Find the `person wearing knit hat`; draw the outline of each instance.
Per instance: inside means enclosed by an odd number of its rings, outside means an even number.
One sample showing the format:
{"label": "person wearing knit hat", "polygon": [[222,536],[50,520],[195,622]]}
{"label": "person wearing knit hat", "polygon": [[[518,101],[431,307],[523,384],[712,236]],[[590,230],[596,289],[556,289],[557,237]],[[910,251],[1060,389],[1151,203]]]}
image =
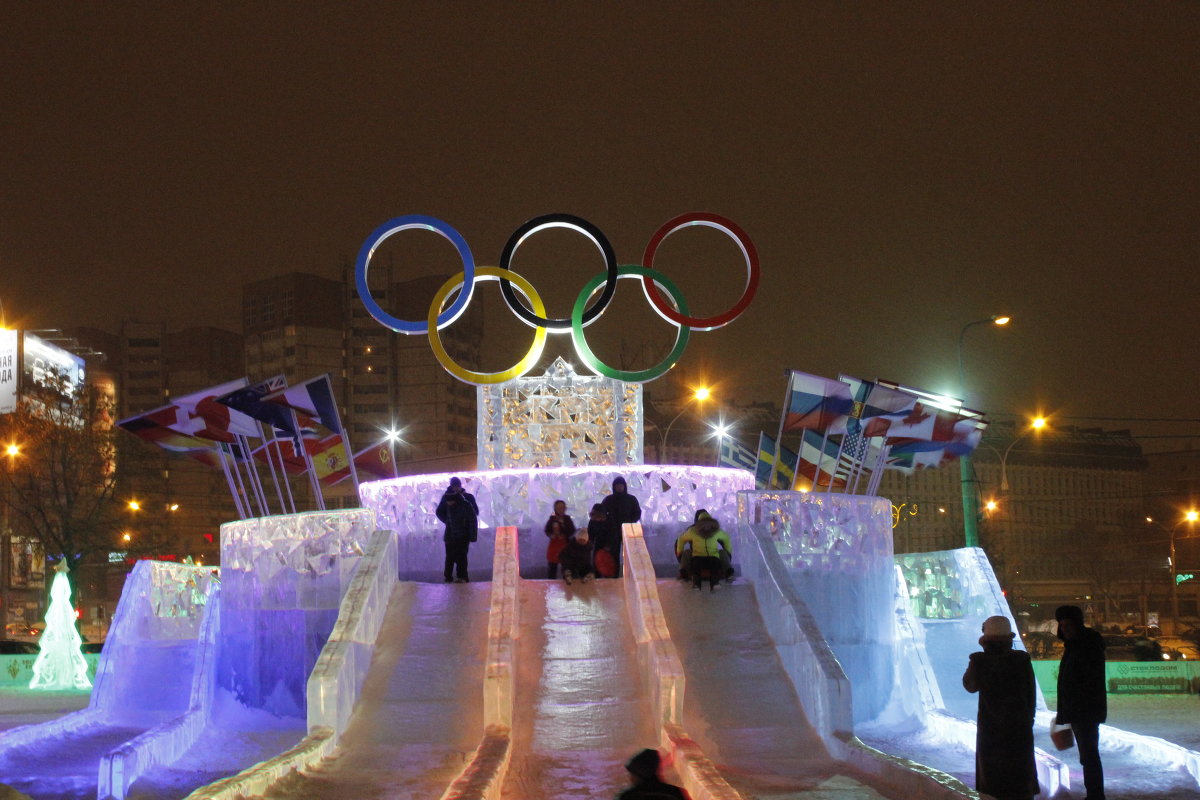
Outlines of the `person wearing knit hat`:
{"label": "person wearing knit hat", "polygon": [[626,764],[626,770],[630,773],[633,785],[616,796],[618,800],[690,800],[689,795],[679,787],[663,782],[660,776],[661,757],[656,749],[644,749],[632,757]]}
{"label": "person wearing knit hat", "polygon": [[559,562],[563,569],[563,579],[569,586],[577,578],[586,583],[591,581],[594,576],[592,564],[593,554],[593,549],[588,530],[582,527],[574,532],[573,536],[569,537],[559,555]]}
{"label": "person wearing knit hat", "polygon": [[1099,726],[1107,719],[1107,709],[1104,640],[1098,632],[1084,625],[1084,615],[1082,609],[1074,605],[1064,605],[1056,609],[1055,618],[1058,623],[1058,637],[1064,641],[1064,652],[1060,662],[1057,690],[1057,709],[1055,722],[1060,725],[1070,724],[1078,750],[1082,769],[1087,800],[1104,800],[1103,769],[1099,751]]}
{"label": "person wearing knit hat", "polygon": [[1033,726],[1036,704],[1036,682],[1028,652],[1012,648],[1015,636],[1007,616],[992,616],[984,621],[979,642],[984,651],[970,654],[968,666],[961,681],[968,692],[979,694],[977,722],[976,765],[976,790],[1001,800],[1031,800],[1039,791],[1034,754]]}

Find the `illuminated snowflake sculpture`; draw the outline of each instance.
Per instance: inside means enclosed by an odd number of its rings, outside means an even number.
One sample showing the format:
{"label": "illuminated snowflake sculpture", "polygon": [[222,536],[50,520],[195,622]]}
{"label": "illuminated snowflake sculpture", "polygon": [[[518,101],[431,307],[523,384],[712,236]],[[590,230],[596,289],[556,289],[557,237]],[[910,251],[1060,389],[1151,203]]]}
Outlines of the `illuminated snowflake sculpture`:
{"label": "illuminated snowflake sculpture", "polygon": [[500,384],[479,386],[478,391],[478,466],[482,469],[633,465],[642,463],[642,385],[598,376],[580,376],[559,356],[542,376],[516,379]]}

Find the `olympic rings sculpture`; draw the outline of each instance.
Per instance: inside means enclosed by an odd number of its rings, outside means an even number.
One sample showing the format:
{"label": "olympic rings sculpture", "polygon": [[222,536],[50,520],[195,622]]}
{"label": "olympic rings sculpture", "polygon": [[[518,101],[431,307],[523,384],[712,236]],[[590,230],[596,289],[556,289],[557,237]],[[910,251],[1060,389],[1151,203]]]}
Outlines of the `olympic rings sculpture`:
{"label": "olympic rings sculpture", "polygon": [[[371,233],[360,248],[355,267],[356,289],[368,313],[381,324],[398,333],[427,336],[436,359],[451,375],[468,384],[487,385],[502,383],[525,374],[540,360],[548,333],[569,333],[580,360],[597,374],[627,382],[647,382],[662,376],[682,357],[692,330],[711,331],[729,324],[746,310],[756,294],[760,276],[759,256],[750,238],[734,222],[715,214],[696,212],[678,216],[661,226],[650,239],[639,265],[618,265],[613,248],[601,230],[580,217],[559,213],[540,216],[523,223],[510,237],[502,250],[499,267],[477,267],[466,239],[447,223],[425,215],[407,215],[392,219]],[[455,247],[464,269],[449,279],[435,294],[425,321],[400,320],[384,310],[369,291],[368,272],[373,254],[386,239],[404,230],[428,230],[443,236]],[[745,260],[746,282],[740,298],[724,312],[710,317],[692,317],[682,294],[668,278],[653,267],[654,259],[663,241],[678,230],[695,225],[707,226],[726,234],[737,244]],[[498,280],[505,303],[519,319],[536,330],[533,342],[525,357],[508,369],[492,373],[470,371],[455,362],[442,345],[439,331],[456,321],[467,308],[477,282]],[[640,279],[644,293],[655,311],[678,329],[675,345],[663,361],[645,370],[630,371],[611,368],[593,353],[583,329],[600,317],[612,302],[618,280],[624,278]],[[511,270],[513,257],[521,244],[540,231],[552,228],[564,228],[583,234],[598,249],[606,269],[586,282],[576,299],[568,317],[550,318],[539,294],[527,280]],[[446,299],[461,287],[453,301],[446,307]]]}

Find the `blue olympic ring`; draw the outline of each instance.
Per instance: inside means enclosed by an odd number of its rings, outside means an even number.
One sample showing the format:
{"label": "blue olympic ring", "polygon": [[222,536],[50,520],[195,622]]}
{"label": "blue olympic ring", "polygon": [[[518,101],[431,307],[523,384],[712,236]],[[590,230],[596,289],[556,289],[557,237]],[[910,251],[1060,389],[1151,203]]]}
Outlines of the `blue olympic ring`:
{"label": "blue olympic ring", "polygon": [[437,318],[438,330],[450,324],[462,314],[470,300],[475,286],[475,261],[466,240],[453,228],[443,221],[427,216],[414,214],[395,218],[380,226],[367,237],[359,251],[355,268],[357,292],[368,313],[381,324],[396,332],[411,335],[424,335],[428,333],[428,322],[424,320],[412,322],[399,319],[384,311],[370,292],[367,277],[371,258],[380,244],[393,234],[409,229],[421,229],[433,231],[445,237],[457,250],[463,265],[464,280],[463,289],[452,303]]}

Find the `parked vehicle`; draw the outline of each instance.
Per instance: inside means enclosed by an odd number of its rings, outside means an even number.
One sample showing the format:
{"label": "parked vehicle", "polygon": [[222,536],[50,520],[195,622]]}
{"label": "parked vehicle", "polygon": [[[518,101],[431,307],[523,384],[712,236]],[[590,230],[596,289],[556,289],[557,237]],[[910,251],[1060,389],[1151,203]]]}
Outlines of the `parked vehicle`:
{"label": "parked vehicle", "polygon": [[0,641],[0,655],[36,655],[40,650],[37,644],[27,641],[11,640],[5,639]]}
{"label": "parked vehicle", "polygon": [[86,642],[82,644],[81,649],[83,653],[98,653],[102,652],[104,642]]}

